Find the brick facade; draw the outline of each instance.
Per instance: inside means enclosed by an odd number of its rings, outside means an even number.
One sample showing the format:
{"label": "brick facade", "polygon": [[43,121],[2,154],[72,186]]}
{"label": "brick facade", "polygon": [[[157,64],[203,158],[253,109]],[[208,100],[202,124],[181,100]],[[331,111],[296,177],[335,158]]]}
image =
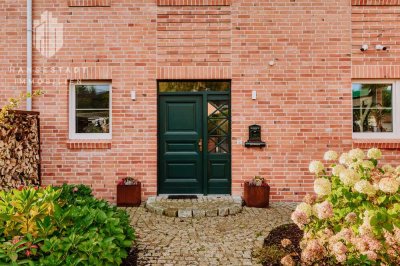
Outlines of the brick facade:
{"label": "brick facade", "polygon": [[[34,100],[33,109],[41,112],[42,172],[44,184],[82,183],[91,185],[98,196],[115,201],[117,179],[131,174],[141,180],[143,196],[155,195],[157,191],[157,79],[232,79],[232,194],[239,195],[243,192],[242,183],[255,175],[263,175],[272,186],[272,200],[298,201],[306,192],[312,191],[313,176],[308,173],[308,161],[320,158],[327,149],[344,150],[355,146],[365,148],[376,145],[388,150],[387,160],[391,162],[398,160],[398,143],[352,141],[352,108],[351,79],[384,78],[400,78],[399,42],[397,18],[400,12],[398,1],[299,0],[293,1],[269,0],[263,1],[241,0],[146,0],[52,1],[34,0],[34,20],[40,20],[42,12],[49,11],[63,26],[63,46],[54,56],[47,58],[34,48],[34,88],[46,90],[46,95]],[[113,137],[111,141],[70,141],[68,134],[68,81],[78,80],[111,80],[113,92]],[[10,66],[17,70],[26,66],[25,1],[6,1],[1,2],[0,32],[7,38],[0,42],[0,68],[2,72],[3,87],[0,102],[25,90],[25,85],[16,84],[15,76],[25,77],[26,72],[9,71]],[[248,149],[243,146],[248,137],[248,126],[256,123],[262,126],[264,139],[268,146],[264,149]],[[390,48],[386,51],[369,50],[363,54],[359,49],[364,42],[369,45],[384,44]],[[131,101],[130,90],[136,90],[137,100]],[[250,99],[253,90],[257,91],[257,100]]]}
{"label": "brick facade", "polygon": [[[352,78],[355,80],[369,80],[376,79],[383,80],[387,79],[396,80],[400,79],[400,54],[399,45],[400,37],[398,34],[400,28],[400,24],[398,20],[400,13],[400,1],[394,0],[352,0]],[[399,165],[400,155],[400,140],[383,141],[379,140],[355,140],[353,146],[365,149],[372,146],[380,148],[384,150],[385,158],[386,163],[391,163],[395,165]],[[374,45],[383,45],[389,48],[385,51],[377,51]],[[360,46],[366,43],[370,48],[365,52],[360,52]]]}

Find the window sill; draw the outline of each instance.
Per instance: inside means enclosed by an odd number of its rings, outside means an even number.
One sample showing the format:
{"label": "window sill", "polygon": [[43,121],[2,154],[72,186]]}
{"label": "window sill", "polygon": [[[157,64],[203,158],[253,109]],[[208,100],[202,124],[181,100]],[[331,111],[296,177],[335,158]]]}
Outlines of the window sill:
{"label": "window sill", "polygon": [[362,140],[353,140],[353,147],[355,148],[368,149],[373,147],[386,150],[400,150],[400,139],[391,140],[387,140],[377,139],[376,140],[372,139],[366,139]]}
{"label": "window sill", "polygon": [[74,150],[89,149],[111,149],[111,141],[93,141],[79,140],[81,141],[75,140],[71,140],[67,142],[67,148],[70,149]]}

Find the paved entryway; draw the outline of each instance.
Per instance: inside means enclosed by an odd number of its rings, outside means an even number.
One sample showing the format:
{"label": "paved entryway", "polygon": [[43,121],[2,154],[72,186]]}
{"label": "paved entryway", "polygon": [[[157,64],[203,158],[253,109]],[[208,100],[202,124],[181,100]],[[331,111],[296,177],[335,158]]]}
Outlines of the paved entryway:
{"label": "paved entryway", "polygon": [[128,209],[132,218],[132,224],[135,228],[138,236],[139,252],[139,265],[252,265],[256,265],[256,261],[252,257],[251,253],[254,248],[260,246],[270,230],[277,226],[290,222],[290,215],[296,204],[292,203],[272,203],[269,209],[244,208],[242,212],[234,216],[220,217],[186,218],[174,218],[158,215],[148,211],[142,207]]}

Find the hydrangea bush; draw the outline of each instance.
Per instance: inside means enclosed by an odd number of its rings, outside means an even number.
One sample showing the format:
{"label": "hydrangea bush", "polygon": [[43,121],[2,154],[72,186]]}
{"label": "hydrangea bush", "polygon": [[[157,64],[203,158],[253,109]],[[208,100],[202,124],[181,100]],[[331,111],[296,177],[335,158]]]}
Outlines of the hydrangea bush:
{"label": "hydrangea bush", "polygon": [[314,189],[316,195],[307,195],[292,214],[292,219],[305,233],[300,245],[302,250],[301,258],[303,263],[307,265],[326,263],[332,265],[400,265],[400,195],[399,191],[400,179],[400,166],[395,168],[390,165],[380,166],[378,162],[382,155],[380,149],[372,148],[366,153],[360,149],[354,149],[340,156],[334,151],[327,151],[324,156],[325,164],[319,161],[313,161],[309,166],[310,172],[315,174]]}

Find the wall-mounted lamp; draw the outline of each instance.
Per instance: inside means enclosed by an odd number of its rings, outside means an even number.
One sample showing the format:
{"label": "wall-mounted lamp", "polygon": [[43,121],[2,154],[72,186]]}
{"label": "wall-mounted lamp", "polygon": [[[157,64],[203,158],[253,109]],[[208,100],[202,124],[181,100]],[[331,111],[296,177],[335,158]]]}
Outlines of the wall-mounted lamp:
{"label": "wall-mounted lamp", "polygon": [[256,100],[257,98],[257,91],[253,90],[252,93],[252,100]]}
{"label": "wall-mounted lamp", "polygon": [[136,101],[136,91],[132,90],[131,93],[131,100]]}
{"label": "wall-mounted lamp", "polygon": [[375,46],[376,50],[381,51],[386,51],[387,49],[387,47],[382,45],[377,45]]}
{"label": "wall-mounted lamp", "polygon": [[366,44],[365,44],[361,46],[360,50],[363,52],[368,50],[369,46]]}

